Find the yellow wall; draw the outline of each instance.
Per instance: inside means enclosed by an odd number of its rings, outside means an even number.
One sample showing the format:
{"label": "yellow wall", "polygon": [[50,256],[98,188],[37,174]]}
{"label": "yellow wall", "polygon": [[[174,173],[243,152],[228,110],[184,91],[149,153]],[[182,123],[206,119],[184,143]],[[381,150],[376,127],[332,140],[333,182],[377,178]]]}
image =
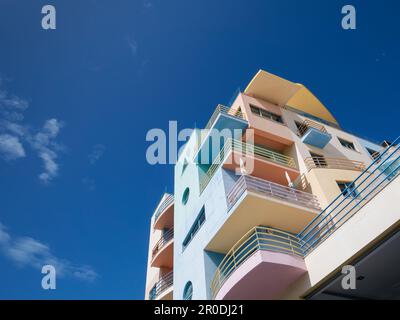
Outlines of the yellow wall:
{"label": "yellow wall", "polygon": [[323,208],[330,204],[341,192],[338,186],[336,181],[352,182],[362,173],[358,171],[344,170],[335,169],[315,168],[305,175],[310,185],[312,193],[317,196],[319,200],[322,207]]}

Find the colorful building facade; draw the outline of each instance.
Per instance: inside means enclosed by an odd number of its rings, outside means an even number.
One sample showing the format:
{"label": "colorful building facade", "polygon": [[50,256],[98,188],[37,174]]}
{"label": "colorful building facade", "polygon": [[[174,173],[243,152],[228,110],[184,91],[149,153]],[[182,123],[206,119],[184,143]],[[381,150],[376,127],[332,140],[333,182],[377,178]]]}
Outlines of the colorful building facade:
{"label": "colorful building facade", "polygon": [[400,181],[398,177],[400,163],[397,143],[377,144],[342,130],[331,112],[304,86],[260,70],[229,107],[218,105],[205,128],[195,130],[181,153],[175,166],[174,195],[164,194],[151,219],[151,226],[145,298],[157,300],[170,299],[294,299],[353,298],[372,294],[362,291],[344,292],[337,282],[343,266],[351,265],[360,270],[365,270],[367,256],[372,248],[395,237],[400,216],[393,205],[400,196]]}

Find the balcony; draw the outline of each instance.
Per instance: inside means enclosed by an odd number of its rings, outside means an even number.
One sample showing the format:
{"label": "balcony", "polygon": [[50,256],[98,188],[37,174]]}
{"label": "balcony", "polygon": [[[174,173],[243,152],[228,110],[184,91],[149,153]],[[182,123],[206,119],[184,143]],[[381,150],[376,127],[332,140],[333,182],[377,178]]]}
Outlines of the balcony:
{"label": "balcony", "polygon": [[329,134],[324,126],[316,122],[306,119],[302,123],[298,124],[298,136],[301,138],[302,142],[316,147],[322,149],[327,145],[332,138],[333,137]]}
{"label": "balcony", "polygon": [[[372,164],[367,167],[359,176],[316,217],[297,235],[302,241],[302,248],[306,256],[350,220],[362,208],[390,184],[400,173],[400,146],[394,144],[388,148],[377,157]],[[378,214],[385,214],[385,212],[375,212]],[[400,142],[400,137],[395,140]]]}
{"label": "balcony", "polygon": [[225,253],[235,244],[237,234],[243,234],[250,229],[256,226],[262,225],[290,232],[294,234],[299,232],[319,214],[320,210],[320,206],[316,197],[312,194],[291,188],[272,182],[250,176],[241,176],[234,185],[227,195],[228,216],[209,243],[206,249],[214,252]]}
{"label": "balcony", "polygon": [[343,158],[335,158],[319,157],[313,156],[315,157],[310,157],[305,159],[305,163],[307,167],[308,171],[309,171],[315,168],[332,169],[350,170],[357,171],[364,171],[366,167],[363,162],[351,160]]}
{"label": "balcony", "polygon": [[174,199],[173,195],[167,194],[163,199],[159,206],[158,207],[155,213],[154,220],[154,229],[162,230],[165,229],[169,229],[173,227],[174,211]]}
{"label": "balcony", "polygon": [[152,259],[151,266],[159,268],[163,267],[168,268],[173,268],[173,248],[174,230],[170,229],[164,232],[164,233],[154,247],[152,251]]}
{"label": "balcony", "polygon": [[293,158],[257,145],[248,144],[238,140],[228,139],[225,144],[220,153],[204,176],[200,180],[200,189],[201,193],[205,189],[217,170],[222,165],[225,169],[232,170],[238,170],[239,173],[241,169],[240,167],[241,163],[253,164],[252,168],[245,173],[282,184],[287,184],[285,171],[293,181],[300,175],[296,164]]}
{"label": "balcony", "polygon": [[[195,154],[195,162],[202,164],[211,164],[223,146],[223,140],[221,139],[220,132],[230,133],[230,137],[240,138],[241,136],[241,132],[247,128],[248,124],[243,114],[240,110],[235,110],[225,106],[218,105],[206,126],[204,131],[202,130],[198,143],[198,148]],[[236,136],[239,131],[240,136]]]}
{"label": "balcony", "polygon": [[295,236],[286,232],[272,228],[257,226],[246,233],[228,252],[218,267],[211,283],[211,291],[213,299],[222,300],[274,299],[281,294],[302,275],[306,272],[306,268],[303,258],[303,251],[299,239]]}
{"label": "balcony", "polygon": [[149,300],[172,300],[173,298],[173,272],[170,272],[163,276],[159,279],[151,290],[149,294]]}

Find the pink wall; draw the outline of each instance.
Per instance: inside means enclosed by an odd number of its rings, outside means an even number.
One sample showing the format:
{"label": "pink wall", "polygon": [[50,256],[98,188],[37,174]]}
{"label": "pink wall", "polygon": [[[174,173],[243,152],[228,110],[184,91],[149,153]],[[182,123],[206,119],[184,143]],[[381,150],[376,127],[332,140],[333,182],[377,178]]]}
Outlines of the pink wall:
{"label": "pink wall", "polygon": [[[232,106],[232,108],[236,109],[240,107],[248,121],[249,127],[255,130],[255,134],[264,140],[266,147],[269,139],[271,142],[271,147],[281,149],[293,144],[292,132],[290,130],[286,125],[258,116],[252,113],[250,108],[250,104],[273,113],[282,116],[281,108],[268,102],[251,97],[243,94],[239,94]],[[261,141],[263,140],[259,139],[257,140]]]}

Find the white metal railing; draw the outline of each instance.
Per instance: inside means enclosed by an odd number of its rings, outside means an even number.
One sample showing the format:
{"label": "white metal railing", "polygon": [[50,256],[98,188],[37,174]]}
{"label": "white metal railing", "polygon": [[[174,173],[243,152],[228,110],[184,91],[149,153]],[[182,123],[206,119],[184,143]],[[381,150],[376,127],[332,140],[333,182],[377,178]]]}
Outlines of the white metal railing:
{"label": "white metal railing", "polygon": [[159,252],[173,239],[174,235],[174,229],[172,228],[164,232],[164,233],[154,247],[152,251],[152,255],[153,259],[158,253]]}
{"label": "white metal railing", "polygon": [[316,210],[321,210],[320,205],[315,195],[288,187],[272,182],[251,176],[241,176],[227,195],[228,209],[231,209],[240,197],[246,190],[275,198]]}
{"label": "white metal railing", "polygon": [[215,273],[211,283],[211,288],[212,298],[214,299],[222,286],[234,271],[238,268],[257,251],[271,251],[295,256],[303,259],[303,250],[299,238],[287,232],[268,227],[257,226],[249,231],[235,244],[225,256],[219,265]]}
{"label": "white metal railing", "polygon": [[174,201],[174,196],[170,194],[168,194],[168,195],[160,205],[157,210],[155,214],[154,222],[157,221],[158,217],[163,213],[165,209],[169,207]]}
{"label": "white metal railing", "polygon": [[[259,159],[264,160],[270,161],[280,165],[288,167],[288,168],[297,169],[297,166],[293,158],[260,146],[257,146],[237,140],[233,139],[227,139],[223,147],[208,170],[205,174],[200,180],[200,192],[202,193],[220,166],[225,160],[228,155],[232,152],[237,152],[243,155]],[[234,161],[233,156],[231,161]]]}
{"label": "white metal railing", "polygon": [[[297,235],[302,240],[305,254],[310,252],[337,230],[347,221],[353,216],[369,201],[378,194],[395,178],[400,174],[400,146],[396,146],[396,142],[400,141],[400,137],[395,140],[392,146],[388,148],[383,152],[340,194],[316,217]],[[384,212],[377,212],[377,214],[384,214]]]}
{"label": "white metal railing", "polygon": [[165,275],[160,278],[156,283],[151,290],[149,294],[149,298],[150,300],[154,300],[158,297],[165,291],[169,288],[173,286],[173,272],[171,271]]}
{"label": "white metal railing", "polygon": [[[229,107],[222,105],[218,105],[209,120],[204,129],[206,133],[212,128],[215,122],[219,115],[223,114],[242,120],[246,121],[246,119],[244,115],[241,111],[240,109],[233,109]],[[203,134],[201,131],[199,138],[197,142],[197,152],[200,148],[200,147],[204,141],[207,136],[207,134]]]}

